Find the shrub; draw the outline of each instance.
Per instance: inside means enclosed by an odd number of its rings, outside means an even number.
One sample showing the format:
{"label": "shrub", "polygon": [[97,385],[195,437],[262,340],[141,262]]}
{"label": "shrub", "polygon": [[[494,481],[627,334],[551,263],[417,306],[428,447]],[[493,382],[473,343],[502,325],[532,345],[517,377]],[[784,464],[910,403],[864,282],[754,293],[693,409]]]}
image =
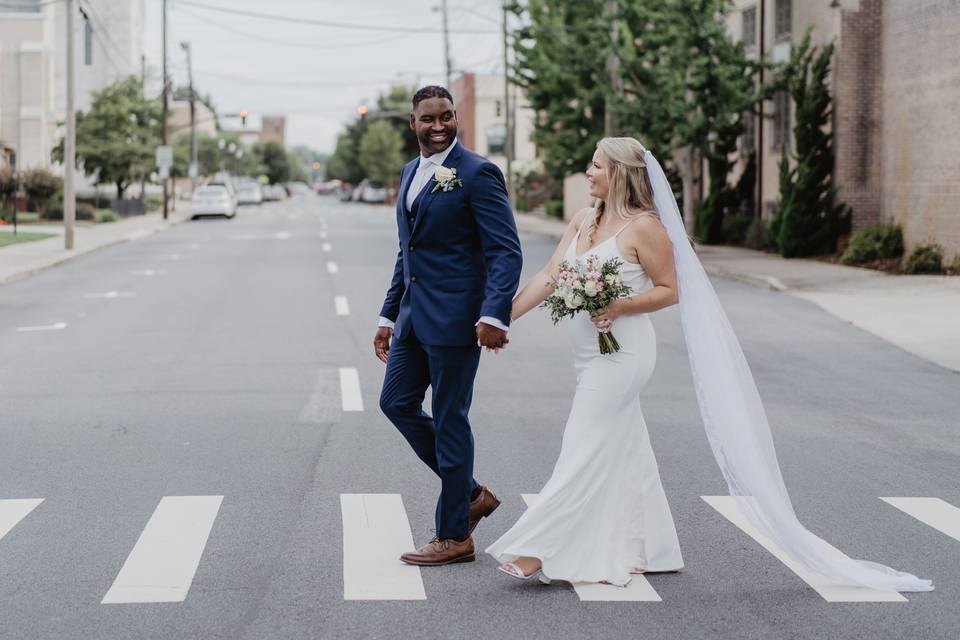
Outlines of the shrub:
{"label": "shrub", "polygon": [[759,218],[753,218],[751,223],[746,232],[743,245],[747,248],[757,250],[766,250],[769,246],[767,239],[767,223],[763,220]]}
{"label": "shrub", "polygon": [[549,216],[563,219],[563,200],[551,200],[546,203],[545,208],[546,214]]}
{"label": "shrub", "polygon": [[38,211],[42,215],[49,206],[55,195],[62,191],[63,185],[62,178],[45,169],[37,168],[23,171],[19,173],[19,181],[27,196],[28,208]]}
{"label": "shrub", "polygon": [[101,209],[95,211],[95,221],[99,223],[107,223],[114,222],[118,220],[117,214],[113,210],[107,209]]}
{"label": "shrub", "polygon": [[845,264],[859,264],[882,259],[895,258],[901,256],[904,250],[902,232],[898,225],[881,223],[864,227],[854,233],[846,249],[841,256],[841,261]]}
{"label": "shrub", "polygon": [[956,273],[960,274],[960,253],[958,253],[955,257],[952,264],[952,270]]}
{"label": "shrub", "polygon": [[[85,221],[91,221],[95,220],[95,209],[91,206],[85,203],[77,203],[76,208],[76,220]],[[45,220],[54,220],[59,221],[63,220],[63,210],[62,203],[58,203],[48,208],[40,217]]]}
{"label": "shrub", "polygon": [[915,247],[904,259],[902,263],[903,272],[910,274],[933,273],[942,273],[943,269],[943,248],[937,244],[926,244]]}
{"label": "shrub", "polygon": [[725,243],[733,245],[743,245],[746,238],[747,232],[754,220],[753,216],[739,214],[737,215],[727,215],[723,217],[722,224],[722,233]]}

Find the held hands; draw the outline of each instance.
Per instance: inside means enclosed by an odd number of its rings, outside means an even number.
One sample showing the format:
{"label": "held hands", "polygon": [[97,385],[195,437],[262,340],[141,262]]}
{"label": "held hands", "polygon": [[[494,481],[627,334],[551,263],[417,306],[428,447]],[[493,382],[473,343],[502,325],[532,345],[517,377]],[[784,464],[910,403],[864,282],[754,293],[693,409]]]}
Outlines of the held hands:
{"label": "held hands", "polygon": [[385,363],[387,362],[391,339],[393,331],[390,327],[379,327],[374,338],[374,345],[375,353],[378,359]]}
{"label": "held hands", "polygon": [[479,322],[476,328],[478,346],[485,348],[488,352],[491,351],[498,353],[510,342],[505,331],[482,322]]}
{"label": "held hands", "polygon": [[614,321],[623,314],[621,300],[614,300],[601,312],[594,316],[591,316],[591,320],[596,328],[600,331],[606,333],[610,331]]}

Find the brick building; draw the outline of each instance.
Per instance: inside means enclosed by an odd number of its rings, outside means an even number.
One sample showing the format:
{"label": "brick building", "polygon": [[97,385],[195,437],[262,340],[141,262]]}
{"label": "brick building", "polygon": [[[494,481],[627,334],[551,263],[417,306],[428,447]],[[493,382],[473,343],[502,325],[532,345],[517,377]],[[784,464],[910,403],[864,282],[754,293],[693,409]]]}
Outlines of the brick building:
{"label": "brick building", "polygon": [[[944,246],[948,260],[960,252],[960,111],[954,106],[960,103],[960,0],[736,0],[727,20],[731,35],[744,42],[750,55],[758,56],[761,11],[765,18],[763,39],[766,60],[789,60],[790,49],[811,27],[814,44],[836,43],[833,79],[835,140],[837,163],[835,176],[841,199],[853,208],[855,228],[883,219],[901,224],[908,247],[935,241]],[[766,105],[769,118],[763,125],[763,215],[771,214],[778,197],[777,171],[782,143],[789,144],[793,123],[789,100],[782,95]],[[741,141],[741,163],[759,141],[757,128]]]}

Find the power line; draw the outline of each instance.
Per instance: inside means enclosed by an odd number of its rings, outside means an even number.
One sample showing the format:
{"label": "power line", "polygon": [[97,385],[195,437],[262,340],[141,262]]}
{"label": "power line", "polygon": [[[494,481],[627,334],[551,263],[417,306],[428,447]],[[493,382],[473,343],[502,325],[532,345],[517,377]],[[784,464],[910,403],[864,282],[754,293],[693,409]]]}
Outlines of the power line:
{"label": "power line", "polygon": [[244,31],[178,6],[180,12],[200,20],[205,23],[229,32],[244,36],[260,42],[295,48],[302,48],[314,50],[324,50],[371,46],[392,42],[403,39],[410,34],[405,33],[369,41],[351,42],[340,44],[319,45],[315,42],[301,42],[268,38],[261,35]]}
{"label": "power line", "polygon": [[[207,4],[190,0],[178,0],[178,4],[189,6],[199,9],[267,20],[300,24],[305,24],[335,28],[371,31],[378,31],[422,34],[423,33],[443,33],[443,29],[415,27],[405,27],[382,25],[370,25],[351,23],[347,23],[292,16],[278,15]],[[498,32],[493,30],[473,30],[461,29],[452,33],[479,33],[492,34]]]}
{"label": "power line", "polygon": [[195,73],[263,86],[292,87],[333,87],[356,86],[376,86],[391,83],[396,83],[395,79],[364,81],[339,81],[321,82],[299,81],[266,80],[245,76],[216,71],[202,70],[195,70]]}

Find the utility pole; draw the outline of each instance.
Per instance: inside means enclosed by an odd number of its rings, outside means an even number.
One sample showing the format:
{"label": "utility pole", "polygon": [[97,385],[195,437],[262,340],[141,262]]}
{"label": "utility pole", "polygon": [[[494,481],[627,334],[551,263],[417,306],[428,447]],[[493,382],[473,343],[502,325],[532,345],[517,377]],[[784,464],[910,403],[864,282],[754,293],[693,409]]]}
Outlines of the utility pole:
{"label": "utility pole", "polygon": [[[162,91],[162,145],[166,147],[168,140],[168,118],[169,106],[168,101],[169,95],[169,87],[167,67],[167,0],[162,0],[162,82],[163,86]],[[163,219],[168,220],[169,205],[168,201],[169,197],[169,177],[162,178],[163,186]]]}
{"label": "utility pole", "polygon": [[65,249],[71,251],[74,247],[74,233],[76,209],[75,188],[75,159],[76,123],[74,107],[74,24],[75,0],[66,0],[65,8],[66,12],[67,47],[66,58],[67,91],[66,102],[66,134],[64,144],[64,189],[63,212],[65,243]]}
{"label": "utility pole", "polygon": [[446,87],[449,91],[452,85],[452,65],[450,56],[449,41],[450,41],[448,19],[448,9],[447,0],[442,0],[441,4],[443,31],[445,68],[446,78]]}
{"label": "utility pole", "polygon": [[505,132],[504,150],[506,158],[506,181],[508,196],[512,207],[515,201],[512,166],[514,151],[513,146],[513,123],[510,96],[509,61],[508,16],[507,0],[503,0],[502,5],[503,64],[504,72],[504,98]]}
{"label": "utility pole", "polygon": [[615,49],[618,41],[618,24],[617,20],[618,10],[618,0],[607,0],[604,10],[605,16],[611,20],[610,35],[610,43],[611,49],[606,62],[606,69],[610,86],[606,96],[604,114],[604,136],[616,136],[618,125],[616,116],[612,108],[611,94],[618,97],[622,95],[623,85],[619,70],[619,60]]}
{"label": "utility pole", "polygon": [[190,97],[189,106],[190,104],[191,150],[191,160],[189,172],[191,183],[191,194],[196,190],[196,180],[198,172],[198,158],[196,130],[195,97],[193,84],[191,46],[189,42],[182,42],[181,45],[186,52],[188,73],[188,81]]}
{"label": "utility pole", "polygon": [[[755,215],[758,220],[763,216],[764,149],[765,111],[765,101],[761,99],[759,107],[759,122],[755,123],[757,127],[756,142],[756,196]],[[766,25],[765,12],[766,0],[759,0],[759,45],[758,49],[759,71],[759,88],[763,90],[764,78],[765,52],[765,29]]]}

